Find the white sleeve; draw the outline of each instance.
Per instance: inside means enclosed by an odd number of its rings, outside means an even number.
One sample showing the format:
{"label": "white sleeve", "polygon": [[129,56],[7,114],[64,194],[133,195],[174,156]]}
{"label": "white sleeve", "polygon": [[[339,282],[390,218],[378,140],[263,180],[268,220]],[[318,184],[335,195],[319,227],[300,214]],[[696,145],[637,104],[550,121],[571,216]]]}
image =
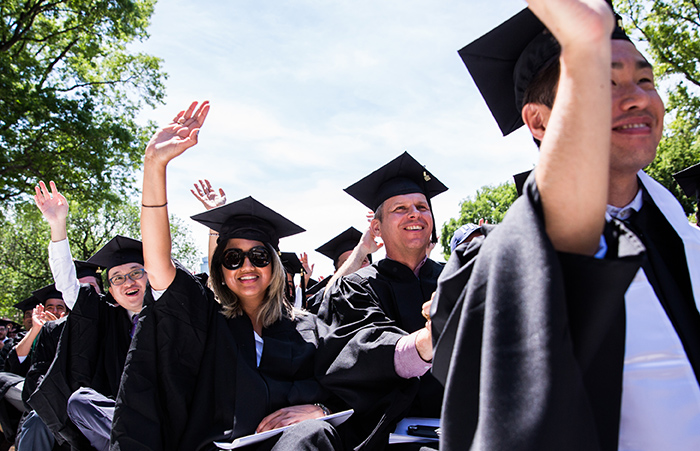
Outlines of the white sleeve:
{"label": "white sleeve", "polygon": [[80,287],[67,238],[58,242],[50,242],[49,247],[49,263],[54,279],[56,289],[62,293],[63,299],[67,307],[72,310],[76,303]]}

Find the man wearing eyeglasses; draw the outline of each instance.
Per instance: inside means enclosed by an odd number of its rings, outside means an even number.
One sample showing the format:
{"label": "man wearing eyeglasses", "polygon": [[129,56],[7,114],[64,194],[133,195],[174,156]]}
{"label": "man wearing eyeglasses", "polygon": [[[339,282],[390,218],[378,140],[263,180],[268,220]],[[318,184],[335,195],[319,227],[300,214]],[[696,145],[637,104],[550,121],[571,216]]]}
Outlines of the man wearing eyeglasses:
{"label": "man wearing eyeglasses", "polygon": [[72,311],[60,340],[59,349],[55,362],[28,401],[61,444],[65,442],[78,449],[93,447],[99,450],[108,450],[114,405],[131,340],[134,335],[146,292],[148,279],[144,269],[142,247],[140,241],[117,235],[89,259],[89,263],[105,268],[109,287],[106,294],[99,293],[94,286],[80,283],[77,279],[67,238],[66,223],[68,204],[64,196],[59,193],[54,183],[50,182],[50,191],[42,181],[36,189],[35,202],[51,227],[51,241],[49,248],[49,261],[57,289],[62,292],[65,303]]}

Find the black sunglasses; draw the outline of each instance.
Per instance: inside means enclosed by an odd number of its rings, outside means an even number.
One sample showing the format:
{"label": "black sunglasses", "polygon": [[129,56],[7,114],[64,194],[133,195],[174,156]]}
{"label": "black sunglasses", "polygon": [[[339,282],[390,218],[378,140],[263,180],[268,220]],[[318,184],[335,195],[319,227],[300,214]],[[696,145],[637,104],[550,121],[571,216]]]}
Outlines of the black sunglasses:
{"label": "black sunglasses", "polygon": [[269,250],[263,246],[257,246],[244,253],[241,249],[234,248],[228,249],[223,253],[222,262],[223,267],[230,270],[234,270],[240,268],[243,264],[245,258],[247,257],[254,266],[262,268],[268,266],[271,262],[271,256]]}

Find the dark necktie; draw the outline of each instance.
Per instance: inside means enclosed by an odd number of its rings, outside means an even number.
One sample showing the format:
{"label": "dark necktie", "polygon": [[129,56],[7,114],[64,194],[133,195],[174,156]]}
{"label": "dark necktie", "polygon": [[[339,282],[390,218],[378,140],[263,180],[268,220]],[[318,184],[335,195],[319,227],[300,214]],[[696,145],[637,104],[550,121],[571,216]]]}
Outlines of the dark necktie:
{"label": "dark necktie", "polygon": [[132,318],[132,325],[130,331],[130,338],[133,338],[136,328],[138,321],[139,315],[137,312]]}

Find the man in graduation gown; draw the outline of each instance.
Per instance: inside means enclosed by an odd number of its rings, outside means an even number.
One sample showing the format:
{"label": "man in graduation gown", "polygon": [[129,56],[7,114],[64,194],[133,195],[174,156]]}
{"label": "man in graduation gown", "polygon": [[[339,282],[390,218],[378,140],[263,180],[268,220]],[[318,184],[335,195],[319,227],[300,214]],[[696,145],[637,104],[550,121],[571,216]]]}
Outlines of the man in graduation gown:
{"label": "man in graduation gown", "polygon": [[51,191],[41,182],[34,200],[51,227],[51,242],[49,246],[49,261],[56,284],[71,311],[61,336],[56,357],[46,375],[28,401],[61,443],[66,441],[78,449],[93,447],[108,450],[114,404],[120,383],[126,357],[141,309],[147,285],[147,276],[143,267],[142,245],[139,241],[118,235],[94,254],[87,262],[106,269],[109,287],[106,294],[100,294],[93,285],[79,283],[77,278],[66,234],[67,202],[51,181]]}
{"label": "man in graduation gown", "polygon": [[345,190],[375,212],[370,227],[371,235],[382,238],[387,257],[357,271],[369,251],[361,241],[327,287],[323,301],[318,310],[318,316],[329,325],[329,333],[323,340],[331,346],[345,346],[360,353],[371,349],[378,353],[374,356],[393,363],[397,375],[406,378],[421,376],[419,390],[407,414],[411,416],[438,417],[442,400],[442,387],[428,371],[432,357],[432,347],[425,319],[422,315],[423,304],[429,301],[436,288],[442,265],[426,257],[428,244],[435,239],[434,223],[429,199],[448,189],[406,152]]}
{"label": "man in graduation gown", "polygon": [[[697,379],[700,324],[696,304],[698,289],[698,237],[672,195],[640,170],[652,161],[661,135],[664,108],[653,84],[653,69],[618,27],[609,37],[613,17],[606,2],[532,0],[528,9],[459,51],[505,135],[525,123],[540,146],[540,163],[526,184],[524,194],[513,206],[501,225],[471,245],[458,247],[442,275],[432,312],[433,336],[437,340],[433,371],[446,385],[440,449],[697,449],[700,432],[700,396]],[[595,260],[591,246],[568,245],[602,232],[602,219],[608,220]],[[635,255],[644,246],[648,253],[639,270]],[[632,217],[628,227],[638,236],[630,235],[621,223]],[[538,17],[554,32],[547,32]]]}

